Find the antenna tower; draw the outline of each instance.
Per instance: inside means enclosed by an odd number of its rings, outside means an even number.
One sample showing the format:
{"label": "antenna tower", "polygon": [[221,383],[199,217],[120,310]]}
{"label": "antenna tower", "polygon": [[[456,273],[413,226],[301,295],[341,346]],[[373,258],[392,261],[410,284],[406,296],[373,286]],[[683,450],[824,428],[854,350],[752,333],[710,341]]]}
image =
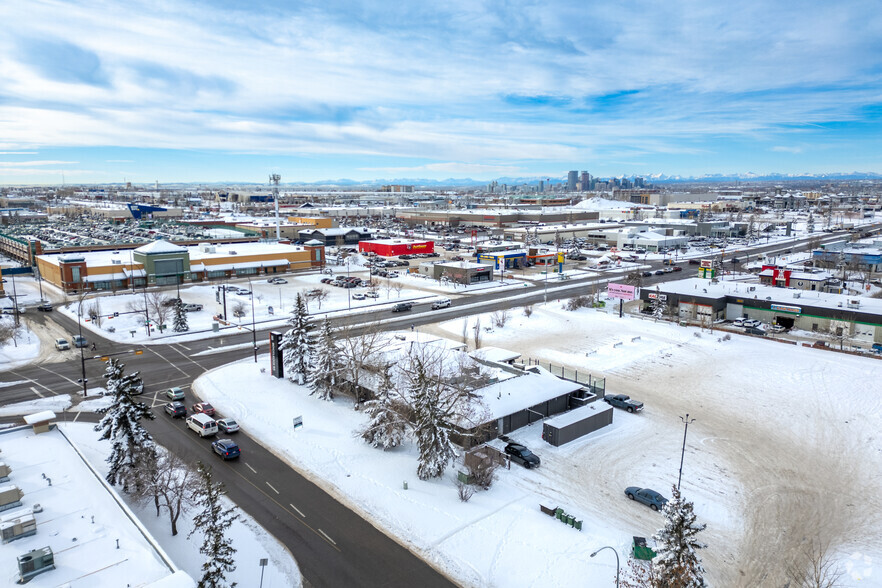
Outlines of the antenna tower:
{"label": "antenna tower", "polygon": [[280,230],[279,207],[279,201],[278,188],[281,177],[279,174],[272,174],[269,176],[270,182],[273,186],[273,195],[275,212],[276,226],[276,237],[277,241],[280,240]]}

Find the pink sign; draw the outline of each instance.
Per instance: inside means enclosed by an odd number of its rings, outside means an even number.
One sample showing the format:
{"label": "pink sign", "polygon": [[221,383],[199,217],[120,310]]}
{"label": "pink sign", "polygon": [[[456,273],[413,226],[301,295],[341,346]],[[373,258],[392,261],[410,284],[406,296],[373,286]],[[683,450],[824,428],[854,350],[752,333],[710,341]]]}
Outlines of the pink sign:
{"label": "pink sign", "polygon": [[634,300],[636,289],[634,286],[621,284],[609,283],[607,293],[609,298],[616,298],[626,300]]}

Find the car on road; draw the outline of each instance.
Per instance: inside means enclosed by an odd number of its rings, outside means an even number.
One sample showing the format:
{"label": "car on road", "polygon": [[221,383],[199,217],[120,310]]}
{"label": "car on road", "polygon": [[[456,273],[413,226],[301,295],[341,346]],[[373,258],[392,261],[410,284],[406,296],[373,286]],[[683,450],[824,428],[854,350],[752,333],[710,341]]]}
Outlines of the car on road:
{"label": "car on road", "polygon": [[688,262],[691,265],[700,265],[700,261],[696,259],[689,259]]}
{"label": "car on road", "polygon": [[630,413],[638,412],[644,409],[644,404],[641,402],[632,400],[628,395],[621,394],[605,396],[604,399],[609,405],[626,410]]}
{"label": "car on road", "polygon": [[436,301],[431,305],[431,309],[434,310],[450,307],[451,301],[445,298],[446,299]]}
{"label": "car on road", "polygon": [[45,312],[49,312],[53,310],[53,307],[51,303],[47,302],[43,302],[37,306],[37,310]]}
{"label": "car on road", "polygon": [[524,445],[515,443],[508,443],[505,448],[505,453],[509,456],[511,460],[521,465],[527,469],[531,469],[535,467],[539,467],[541,462],[539,457],[534,454]]}
{"label": "car on road", "polygon": [[649,277],[653,275],[653,272],[651,271],[645,271],[641,273],[642,277]]}
{"label": "car on road", "polygon": [[[13,315],[16,313],[16,307],[12,306],[5,306],[0,309],[0,314],[4,314]],[[19,314],[25,313],[25,309],[19,306],[17,310]]]}
{"label": "car on road", "polygon": [[239,447],[235,442],[229,439],[219,439],[219,440],[212,442],[212,448],[216,454],[220,456],[225,460],[238,458],[241,454]]}
{"label": "car on road", "polygon": [[627,487],[625,490],[625,494],[630,500],[634,500],[648,506],[653,510],[657,511],[663,508],[668,501],[666,498],[659,493],[649,488]]}
{"label": "car on road", "polygon": [[168,400],[175,401],[180,401],[185,399],[185,395],[183,390],[178,387],[173,387],[166,389],[163,393]]}
{"label": "car on road", "polygon": [[219,430],[227,434],[237,432],[240,428],[238,424],[234,419],[230,418],[224,418],[220,419],[217,419],[216,422]]}
{"label": "car on road", "polygon": [[183,402],[176,401],[165,404],[164,408],[166,413],[170,415],[173,418],[181,418],[187,416],[187,412],[186,407]]}
{"label": "car on road", "polygon": [[63,350],[69,350],[70,346],[67,340],[63,338],[59,338],[55,340],[55,348],[60,351]]}
{"label": "car on road", "polygon": [[203,309],[203,305],[199,304],[190,303],[182,305],[182,310],[185,312],[189,312],[200,311]]}
{"label": "car on road", "polygon": [[392,308],[392,312],[395,313],[399,312],[410,311],[412,307],[412,303],[398,303]]}
{"label": "car on road", "polygon": [[191,408],[192,412],[196,414],[202,413],[211,416],[215,414],[215,410],[213,406],[209,403],[205,402],[195,403]]}
{"label": "car on road", "polygon": [[654,272],[656,276],[657,275],[662,275],[666,272],[665,271],[664,269],[659,269]]}
{"label": "car on road", "polygon": [[684,269],[680,266],[675,266],[671,269],[675,272],[678,272],[683,270]]}
{"label": "car on road", "polygon": [[88,346],[88,342],[84,336],[80,335],[74,335],[72,339],[73,343],[76,348],[84,348]]}

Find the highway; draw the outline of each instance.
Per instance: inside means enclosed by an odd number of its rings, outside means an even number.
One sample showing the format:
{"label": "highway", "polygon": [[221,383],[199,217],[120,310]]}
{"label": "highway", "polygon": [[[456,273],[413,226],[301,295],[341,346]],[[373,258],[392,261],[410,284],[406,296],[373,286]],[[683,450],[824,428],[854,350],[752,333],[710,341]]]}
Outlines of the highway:
{"label": "highway", "polygon": [[[173,420],[163,412],[164,399],[157,396],[162,389],[176,385],[186,390],[188,406],[197,400],[189,389],[193,381],[207,371],[254,354],[249,345],[245,348],[223,349],[227,347],[251,342],[251,333],[236,333],[193,342],[145,345],[143,355],[120,355],[128,371],[139,370],[146,384],[143,399],[155,411],[158,418],[145,424],[158,442],[191,462],[199,460],[212,464],[217,476],[238,506],[282,542],[296,558],[307,586],[322,587],[355,586],[378,587],[401,586],[452,586],[453,582],[364,519],[249,437],[246,430],[235,434],[243,455],[238,461],[223,462],[211,452],[210,442],[186,430],[183,419]],[[478,313],[539,303],[546,297],[546,283],[517,290],[472,295],[456,300],[450,308],[432,312],[429,303],[416,305],[411,312],[396,314],[387,312],[334,318],[334,326],[349,325],[361,329],[381,318],[383,330],[401,329]],[[59,357],[0,373],[0,384],[16,382],[0,389],[0,405],[62,394],[75,394],[82,389],[79,349],[59,353]],[[586,293],[592,284],[624,280],[622,273],[547,283],[547,300],[554,300]],[[28,314],[33,328],[46,321],[55,321],[68,333],[76,333],[76,323],[59,312]],[[104,365],[93,352],[87,351],[86,371],[90,386],[100,386]],[[807,239],[753,248],[749,254],[754,260],[758,254],[806,247]],[[123,353],[137,346],[111,342],[89,333],[88,339],[97,341],[100,354]],[[644,287],[666,280],[683,278],[692,272],[686,272],[643,278]],[[258,332],[258,341],[267,341],[268,329]],[[842,234],[824,236],[825,241],[842,240]],[[197,356],[200,352],[214,349],[215,353]],[[726,255],[744,257],[748,251]],[[660,262],[654,262],[651,269],[661,268]],[[84,414],[80,419],[95,420]]]}

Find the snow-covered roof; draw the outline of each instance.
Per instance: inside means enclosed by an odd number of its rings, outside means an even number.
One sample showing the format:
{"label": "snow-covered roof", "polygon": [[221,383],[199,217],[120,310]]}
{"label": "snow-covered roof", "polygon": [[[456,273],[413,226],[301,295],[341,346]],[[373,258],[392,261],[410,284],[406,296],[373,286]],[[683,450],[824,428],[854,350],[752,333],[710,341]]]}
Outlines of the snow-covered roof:
{"label": "snow-covered roof", "polygon": [[388,238],[386,239],[373,239],[366,241],[362,241],[362,243],[369,243],[387,245],[414,244],[432,243],[432,240],[417,240],[413,239],[393,238]]}
{"label": "snow-covered roof", "polygon": [[518,359],[521,355],[521,353],[501,348],[489,346],[485,346],[470,353],[470,356],[479,360],[495,362],[506,362]]}
{"label": "snow-covered roof", "polygon": [[[88,275],[83,278],[84,281],[89,283],[105,281],[112,280],[122,280],[127,278],[128,274],[124,272],[118,272],[110,274],[104,274]],[[145,270],[141,270],[142,272]]]}
{"label": "snow-covered roof", "polygon": [[485,264],[467,261],[460,261],[458,262],[437,262],[434,264],[444,267],[448,267],[462,269],[469,269],[492,268],[492,264]]}
{"label": "snow-covered roof", "polygon": [[479,390],[475,393],[482,398],[484,404],[489,412],[488,417],[494,420],[506,416],[577,390],[581,388],[580,384],[560,379],[539,366],[531,366],[530,370],[526,370],[520,375],[513,375]]}
{"label": "snow-covered roof", "polygon": [[44,422],[56,419],[56,415],[53,411],[49,410],[43,411],[24,416],[25,423],[32,425],[37,423]]}
{"label": "snow-covered roof", "polygon": [[560,428],[578,422],[596,414],[600,414],[608,411],[612,411],[613,407],[605,402],[596,401],[585,406],[558,415],[545,421],[545,424]]}
{"label": "snow-covered roof", "polygon": [[205,264],[203,268],[207,271],[226,271],[240,269],[281,266],[288,265],[288,260],[282,259],[278,259],[274,260],[266,260],[239,262],[235,263],[217,264]]}
{"label": "snow-covered roof", "polygon": [[157,254],[178,253],[187,252],[186,248],[164,240],[157,240],[135,249],[136,252],[148,254]]}

